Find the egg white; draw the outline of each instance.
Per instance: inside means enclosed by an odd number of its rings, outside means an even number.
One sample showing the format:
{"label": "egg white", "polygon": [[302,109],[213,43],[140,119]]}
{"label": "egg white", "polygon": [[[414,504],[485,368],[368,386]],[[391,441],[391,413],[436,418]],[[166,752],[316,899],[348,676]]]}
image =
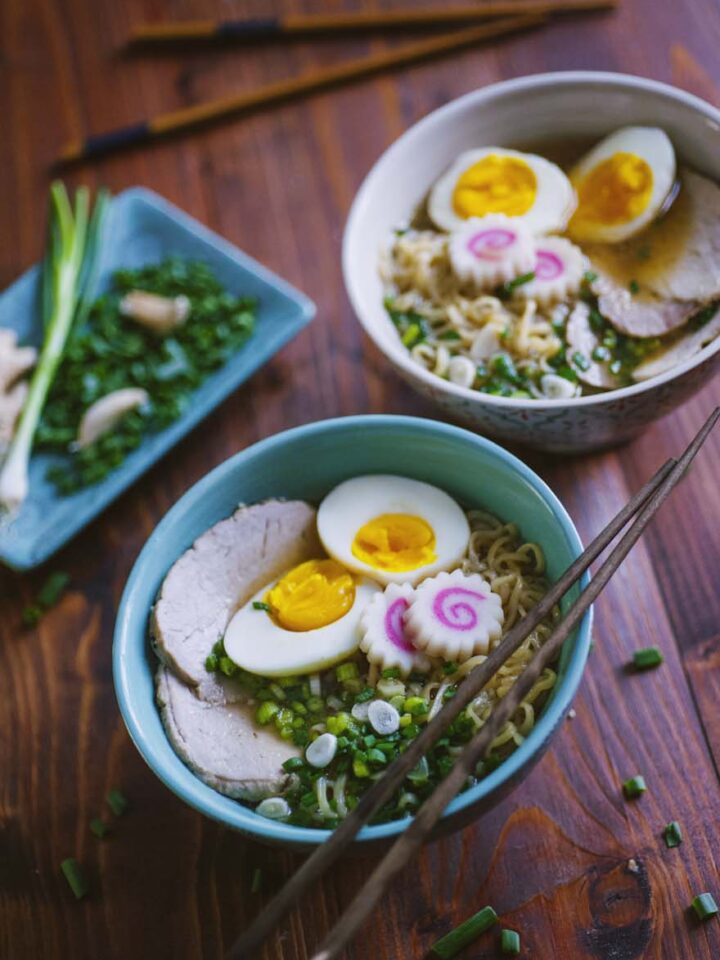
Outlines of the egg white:
{"label": "egg white", "polygon": [[574,210],[576,201],[574,189],[565,173],[555,164],[538,155],[497,147],[485,147],[463,152],[432,187],[428,201],[428,214],[435,224],[442,229],[452,232],[467,221],[454,210],[453,197],[458,179],[469,168],[490,154],[521,159],[532,169],[536,179],[536,196],[533,204],[525,214],[510,218],[524,223],[533,234],[560,232],[564,230]]}
{"label": "egg white", "polygon": [[599,164],[618,153],[628,153],[643,159],[652,170],[653,178],[652,194],[645,209],[635,219],[619,224],[604,224],[599,222],[583,221],[571,223],[569,233],[575,240],[603,243],[618,243],[638,233],[658,216],[674,185],[676,176],[676,161],[673,145],[666,133],[657,127],[623,127],[608,136],[589,151],[570,172],[570,178],[578,192],[583,182]]}
{"label": "egg white", "polygon": [[277,677],[308,674],[324,669],[351,656],[358,647],[360,636],[359,625],[361,616],[368,602],[381,588],[373,581],[362,577],[356,584],[353,606],[340,618],[325,626],[305,631],[289,631],[276,623],[267,611],[255,609],[252,602],[262,601],[277,580],[261,589],[234,614],[227,628],[224,639],[225,650],[229,658],[244,670],[267,677]]}
{"label": "egg white", "polygon": [[[317,521],[319,538],[328,554],[348,569],[364,574],[383,584],[407,582],[413,584],[426,577],[457,566],[465,555],[471,531],[465,513],[449,495],[431,484],[395,475],[365,475],[345,481],[328,494],[318,509]],[[432,528],[435,538],[436,561],[409,571],[391,572],[378,569],[353,556],[352,545],[357,532],[369,521],[383,514],[406,514],[421,518]]]}

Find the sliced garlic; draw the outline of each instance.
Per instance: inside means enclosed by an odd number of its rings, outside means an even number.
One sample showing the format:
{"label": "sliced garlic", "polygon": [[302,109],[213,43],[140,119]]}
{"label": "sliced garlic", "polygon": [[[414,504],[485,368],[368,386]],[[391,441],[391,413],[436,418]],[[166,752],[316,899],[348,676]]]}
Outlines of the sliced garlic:
{"label": "sliced garlic", "polygon": [[448,366],[448,379],[453,383],[468,388],[472,386],[475,380],[477,373],[477,369],[474,363],[468,358],[464,356],[455,356],[450,359]]}
{"label": "sliced garlic", "polygon": [[427,673],[432,665],[425,655],[413,647],[405,635],[403,618],[416,593],[411,583],[389,584],[384,591],[373,596],[363,612],[360,622],[360,648],[366,655],[370,663],[375,664],[381,669],[398,668],[404,677],[413,672]]}
{"label": "sliced garlic", "polygon": [[307,762],[312,766],[319,769],[326,767],[331,763],[335,756],[337,749],[337,737],[328,732],[322,734],[307,747],[305,755]]}
{"label": "sliced garlic", "polygon": [[371,702],[368,713],[368,719],[373,729],[379,734],[385,736],[394,733],[399,729],[400,721],[400,715],[397,709],[385,700],[375,700]]}
{"label": "sliced garlic", "polygon": [[491,589],[490,585],[478,574],[465,575],[460,569],[451,573],[443,572],[422,582],[416,589],[413,602],[405,614],[405,632],[414,645],[433,657],[441,657],[448,661],[463,662],[473,655],[488,653],[490,643],[500,638],[504,615],[501,599]]}
{"label": "sliced garlic", "polygon": [[540,386],[543,393],[548,399],[568,399],[576,396],[578,392],[578,386],[567,379],[556,374],[546,374],[541,377]]}
{"label": "sliced garlic", "polygon": [[141,290],[133,290],[124,296],[119,303],[119,310],[122,315],[130,318],[157,334],[166,334],[184,324],[190,313],[191,304],[188,297],[181,295],[171,298],[161,296]]}
{"label": "sliced garlic", "polygon": [[276,820],[281,820],[289,817],[291,813],[291,809],[287,801],[281,797],[269,797],[260,802],[256,808],[256,813],[266,818]]}
{"label": "sliced garlic", "polygon": [[125,388],[113,392],[101,398],[90,406],[83,416],[80,422],[75,448],[82,449],[93,443],[102,435],[112,430],[122,417],[130,411],[148,403],[149,397],[148,392],[141,388]]}

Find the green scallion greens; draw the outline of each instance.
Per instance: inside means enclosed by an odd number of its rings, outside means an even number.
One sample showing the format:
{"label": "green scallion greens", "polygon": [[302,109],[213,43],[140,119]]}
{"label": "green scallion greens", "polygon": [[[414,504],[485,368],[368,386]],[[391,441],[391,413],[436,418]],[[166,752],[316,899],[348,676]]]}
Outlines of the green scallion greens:
{"label": "green scallion greens", "polygon": [[454,957],[466,946],[475,940],[483,933],[495,925],[498,919],[496,912],[491,906],[486,906],[433,945],[429,954],[441,960],[450,960]]}
{"label": "green scallion greens", "polygon": [[42,273],[42,303],[43,341],[16,430],[7,452],[0,474],[0,512],[16,513],[27,496],[29,488],[29,462],[39,424],[74,326],[84,321],[96,280],[99,248],[110,194],[99,190],[92,213],[88,188],[80,187],[76,193],[73,207],[63,184],[57,180],[51,185],[47,244]]}

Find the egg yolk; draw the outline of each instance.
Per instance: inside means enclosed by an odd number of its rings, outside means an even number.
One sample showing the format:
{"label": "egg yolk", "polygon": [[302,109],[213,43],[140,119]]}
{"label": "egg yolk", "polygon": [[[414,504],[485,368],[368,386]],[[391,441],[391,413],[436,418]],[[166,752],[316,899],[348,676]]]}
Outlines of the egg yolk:
{"label": "egg yolk", "polygon": [[383,514],[369,521],[358,530],[352,544],[352,555],[372,567],[389,572],[402,572],[414,570],[433,562],[437,559],[435,552],[435,535],[430,525],[420,517],[403,514]]}
{"label": "egg yolk", "polygon": [[352,608],[355,597],[355,582],[351,573],[333,559],[308,560],[291,569],[265,594],[265,602],[270,606],[273,619],[282,627],[288,630],[301,632],[316,629],[332,623],[344,616]]}
{"label": "egg yolk", "polygon": [[457,181],[453,195],[453,205],[456,213],[463,218],[484,216],[493,213],[500,213],[509,216],[522,216],[534,205],[537,189],[537,181],[533,169],[522,159],[495,154],[489,154],[463,172]]}
{"label": "egg yolk", "polygon": [[578,206],[570,224],[570,232],[574,223],[582,221],[607,225],[621,224],[630,222],[643,213],[651,199],[653,190],[653,168],[642,158],[631,153],[618,152],[602,161],[579,183],[574,184],[578,195]]}

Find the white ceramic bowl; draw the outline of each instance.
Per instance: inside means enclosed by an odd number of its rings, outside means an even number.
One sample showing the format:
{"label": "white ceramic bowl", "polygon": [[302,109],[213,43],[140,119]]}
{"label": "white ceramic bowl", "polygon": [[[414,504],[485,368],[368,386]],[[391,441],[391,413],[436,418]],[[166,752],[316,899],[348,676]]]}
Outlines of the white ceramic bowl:
{"label": "white ceramic bowl", "polygon": [[382,307],[383,290],[378,271],[379,252],[394,228],[406,221],[431,185],[456,156],[466,149],[488,144],[509,145],[549,138],[598,136],[628,124],[660,125],[670,136],[682,161],[720,182],[720,111],[702,100],[673,87],[642,78],[619,74],[592,72],[564,72],[532,76],[495,84],[464,96],[433,112],[406,132],[376,162],[356,195],[345,230],[343,246],[343,272],[349,298],[366,332],[401,375],[420,392],[437,402],[451,418],[462,420],[485,434],[551,451],[574,452],[609,446],[628,439],[684,401],[714,375],[720,361],[720,338],[696,356],[656,379],[607,393],[571,400],[530,401],[491,396],[452,384],[414,364]]}

